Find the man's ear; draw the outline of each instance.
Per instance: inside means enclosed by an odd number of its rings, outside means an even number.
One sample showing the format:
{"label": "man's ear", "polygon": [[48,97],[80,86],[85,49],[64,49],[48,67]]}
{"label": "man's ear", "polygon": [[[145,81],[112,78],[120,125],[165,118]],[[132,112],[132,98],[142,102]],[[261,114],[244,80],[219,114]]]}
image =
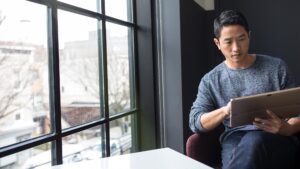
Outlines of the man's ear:
{"label": "man's ear", "polygon": [[219,50],[220,50],[220,43],[218,39],[216,38],[214,38],[214,41]]}

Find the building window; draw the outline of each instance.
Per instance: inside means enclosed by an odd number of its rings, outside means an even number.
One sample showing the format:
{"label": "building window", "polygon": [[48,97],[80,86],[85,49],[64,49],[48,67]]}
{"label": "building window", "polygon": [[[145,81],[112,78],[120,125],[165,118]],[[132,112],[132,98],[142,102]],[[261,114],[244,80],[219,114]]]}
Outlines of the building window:
{"label": "building window", "polygon": [[0,2],[0,78],[2,82],[0,88],[0,137],[0,168],[10,167],[14,168],[25,167],[32,168],[87,160],[128,153],[135,151],[137,146],[136,114],[139,110],[137,104],[136,73],[135,34],[137,27],[133,17],[134,7],[132,0],[96,0],[92,1],[80,0],[50,0],[46,1],[34,0],[11,0]]}

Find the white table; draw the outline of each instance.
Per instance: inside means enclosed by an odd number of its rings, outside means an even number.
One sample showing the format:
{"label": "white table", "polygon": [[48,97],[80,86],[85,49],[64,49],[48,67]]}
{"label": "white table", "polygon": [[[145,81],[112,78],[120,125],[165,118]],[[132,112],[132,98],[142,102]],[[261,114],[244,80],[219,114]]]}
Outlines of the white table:
{"label": "white table", "polygon": [[109,157],[96,160],[85,161],[76,163],[61,165],[53,166],[52,169],[212,169],[212,168],[201,163],[188,157],[169,148],[163,148],[161,149],[152,150],[141,152],[135,153],[116,156]]}

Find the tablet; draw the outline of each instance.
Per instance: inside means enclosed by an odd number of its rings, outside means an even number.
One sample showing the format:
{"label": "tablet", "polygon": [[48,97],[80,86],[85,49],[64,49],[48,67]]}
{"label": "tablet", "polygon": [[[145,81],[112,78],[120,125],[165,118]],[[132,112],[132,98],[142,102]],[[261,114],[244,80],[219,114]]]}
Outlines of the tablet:
{"label": "tablet", "polygon": [[254,95],[236,98],[232,99],[231,104],[230,127],[235,127],[248,124],[252,124],[255,117],[267,118],[266,109],[268,109],[275,113],[278,117],[283,118],[288,118],[298,116],[300,112],[300,86],[299,87],[287,89],[271,92]]}

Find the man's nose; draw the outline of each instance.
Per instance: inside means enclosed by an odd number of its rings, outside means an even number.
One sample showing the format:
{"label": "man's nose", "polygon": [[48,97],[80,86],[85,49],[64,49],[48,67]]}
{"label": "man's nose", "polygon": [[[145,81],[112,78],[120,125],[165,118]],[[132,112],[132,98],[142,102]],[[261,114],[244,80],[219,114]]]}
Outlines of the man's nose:
{"label": "man's nose", "polygon": [[232,50],[235,51],[239,51],[240,49],[240,44],[236,41],[234,41],[232,46]]}

